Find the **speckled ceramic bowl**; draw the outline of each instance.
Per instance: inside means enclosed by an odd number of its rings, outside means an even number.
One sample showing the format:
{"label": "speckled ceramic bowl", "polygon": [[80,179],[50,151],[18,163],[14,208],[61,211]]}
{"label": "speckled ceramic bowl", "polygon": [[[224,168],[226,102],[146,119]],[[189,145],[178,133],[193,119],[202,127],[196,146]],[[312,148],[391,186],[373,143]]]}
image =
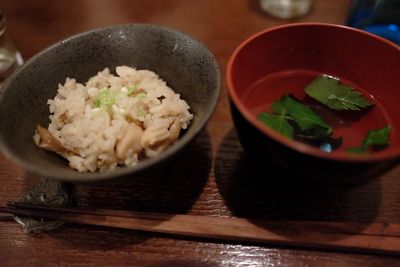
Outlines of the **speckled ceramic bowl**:
{"label": "speckled ceramic bowl", "polygon": [[[205,125],[214,109],[220,93],[220,72],[219,67],[213,55],[203,44],[189,36],[175,30],[155,25],[131,24],[104,28],[82,33],[59,42],[47,48],[33,57],[10,77],[4,85],[2,95],[0,99],[0,146],[4,155],[23,168],[34,173],[47,177],[73,181],[89,181],[112,178],[135,173],[151,168],[170,158],[187,145],[201,130]],[[82,173],[70,168],[67,161],[56,155],[38,148],[34,143],[32,138],[37,124],[48,125],[49,121],[49,114],[47,100],[55,97],[58,83],[63,83],[66,77],[75,77],[80,83],[84,81],[106,67],[113,69],[120,65],[126,65],[142,69],[148,69],[154,71],[189,104],[194,117],[190,126],[178,142],[157,157],[143,161],[134,167],[120,168],[111,172]]]}

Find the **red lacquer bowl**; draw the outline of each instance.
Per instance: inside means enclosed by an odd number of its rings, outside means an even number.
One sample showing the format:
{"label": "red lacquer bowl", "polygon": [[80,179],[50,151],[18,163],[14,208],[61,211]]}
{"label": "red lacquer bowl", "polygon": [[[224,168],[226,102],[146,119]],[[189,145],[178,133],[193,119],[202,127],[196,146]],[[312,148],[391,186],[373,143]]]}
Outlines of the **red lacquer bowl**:
{"label": "red lacquer bowl", "polygon": [[[245,150],[255,159],[267,154],[270,159],[289,167],[293,166],[307,168],[316,164],[316,158],[323,164],[331,165],[337,168],[337,163],[361,164],[368,163],[375,163],[397,158],[400,154],[400,48],[396,44],[369,33],[356,29],[338,25],[317,23],[299,23],[285,25],[265,30],[250,37],[240,44],[230,58],[227,69],[227,80],[233,117],[239,138]],[[303,88],[319,74],[327,74],[340,78],[343,82],[354,86],[365,96],[377,104],[373,108],[362,112],[339,112],[323,110],[323,115],[334,128],[334,137],[342,136],[344,141],[339,149],[331,153],[324,152],[318,148],[285,137],[262,124],[255,116],[261,111],[266,109],[284,93],[289,93],[301,100],[312,103],[305,93]],[[392,126],[390,146],[383,150],[367,155],[350,154],[344,150],[348,147],[361,145],[363,138],[369,130],[383,127],[388,124]]]}

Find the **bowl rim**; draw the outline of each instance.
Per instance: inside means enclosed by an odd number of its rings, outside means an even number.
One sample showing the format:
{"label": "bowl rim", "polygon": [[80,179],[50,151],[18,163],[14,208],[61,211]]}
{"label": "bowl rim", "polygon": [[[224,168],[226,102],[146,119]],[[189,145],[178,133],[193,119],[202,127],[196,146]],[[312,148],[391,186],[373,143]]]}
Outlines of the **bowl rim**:
{"label": "bowl rim", "polygon": [[3,137],[3,135],[0,130],[0,150],[5,157],[9,159],[17,165],[27,171],[47,178],[51,178],[63,181],[78,182],[86,182],[106,180],[136,174],[162,163],[174,156],[184,149],[191,141],[195,139],[204,128],[209,120],[215,109],[221,94],[221,71],[217,59],[210,49],[202,42],[190,34],[184,32],[177,29],[156,24],[140,23],[130,23],[128,24],[120,24],[96,28],[71,35],[52,44],[39,51],[27,60],[23,65],[19,66],[9,78],[8,77],[0,90],[0,104],[13,78],[17,76],[39,58],[49,51],[58,48],[64,44],[84,37],[90,35],[113,30],[117,31],[120,30],[134,28],[149,28],[152,30],[162,30],[184,38],[194,43],[206,51],[210,56],[215,73],[216,85],[209,104],[209,108],[204,111],[201,119],[191,135],[185,134],[174,144],[162,153],[154,158],[150,158],[138,163],[136,166],[129,166],[103,172],[80,172],[71,168],[75,171],[60,175],[47,169],[27,161],[23,160],[16,156]]}
{"label": "bowl rim", "polygon": [[227,64],[226,77],[229,97],[244,118],[253,126],[268,137],[269,137],[283,145],[303,154],[333,161],[357,163],[373,163],[381,161],[394,159],[400,156],[400,147],[389,150],[384,150],[368,156],[348,153],[327,153],[319,149],[295,140],[287,138],[270,128],[261,123],[245,106],[241,101],[239,96],[236,92],[232,77],[233,65],[239,53],[250,43],[261,36],[271,32],[278,31],[283,29],[301,27],[321,27],[342,29],[348,31],[352,31],[383,42],[396,49],[400,52],[400,46],[384,38],[362,30],[338,24],[313,22],[302,22],[298,23],[290,23],[269,28],[258,32],[248,37],[238,45],[230,57]]}

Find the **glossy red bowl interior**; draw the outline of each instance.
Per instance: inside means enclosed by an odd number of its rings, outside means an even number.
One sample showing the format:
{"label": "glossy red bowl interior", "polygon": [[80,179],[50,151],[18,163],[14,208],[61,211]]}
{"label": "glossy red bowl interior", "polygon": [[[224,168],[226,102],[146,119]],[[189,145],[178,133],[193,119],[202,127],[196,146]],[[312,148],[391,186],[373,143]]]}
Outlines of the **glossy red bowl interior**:
{"label": "glossy red bowl interior", "polygon": [[[265,30],[252,36],[239,45],[231,57],[227,69],[227,79],[229,92],[232,103],[246,120],[266,136],[298,152],[330,160],[353,162],[372,162],[395,158],[400,155],[400,49],[397,45],[379,37],[360,30],[338,25],[317,23],[298,23],[285,25]],[[263,110],[267,110],[271,103],[277,100],[285,93],[290,93],[300,100],[310,101],[304,92],[304,87],[319,74],[327,74],[338,77],[344,82],[354,86],[376,104],[372,109],[362,112],[336,112],[323,110],[322,115],[334,127],[334,137],[343,136],[343,144],[339,149],[331,153],[327,153],[315,147],[285,137],[267,127],[257,120],[256,115]],[[380,128],[388,124],[392,126],[390,141],[390,146],[381,151],[373,153],[367,156],[347,153],[345,149],[351,146],[360,146],[364,137],[369,130]]]}

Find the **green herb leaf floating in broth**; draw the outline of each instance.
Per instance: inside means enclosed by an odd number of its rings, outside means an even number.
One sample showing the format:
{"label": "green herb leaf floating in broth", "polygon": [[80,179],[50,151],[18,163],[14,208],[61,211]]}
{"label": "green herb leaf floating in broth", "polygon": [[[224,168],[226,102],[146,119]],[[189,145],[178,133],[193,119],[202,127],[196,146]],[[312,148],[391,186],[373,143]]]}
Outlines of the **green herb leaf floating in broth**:
{"label": "green herb leaf floating in broth", "polygon": [[283,135],[289,138],[293,139],[293,128],[286,119],[283,115],[278,115],[270,114],[266,112],[261,112],[257,117],[258,119],[266,125]]}
{"label": "green herb leaf floating in broth", "polygon": [[364,140],[362,145],[366,148],[372,146],[385,146],[389,144],[391,125],[388,125],[383,128],[374,130],[370,130]]}
{"label": "green herb leaf floating in broth", "polygon": [[332,131],[326,128],[321,127],[317,125],[315,125],[315,126],[309,129],[303,131],[299,133],[298,133],[294,135],[298,137],[301,139],[307,140],[316,139],[322,139],[328,136],[329,136]]}
{"label": "green herb leaf floating in broth", "polygon": [[350,86],[342,84],[339,79],[326,75],[321,75],[315,79],[305,88],[305,92],[311,97],[332,109],[337,110],[359,110],[375,105],[367,99],[360,93]]}
{"label": "green herb leaf floating in broth", "polygon": [[389,145],[390,137],[391,125],[388,125],[383,128],[380,129],[370,130],[367,135],[364,139],[361,147],[351,147],[346,149],[346,152],[352,153],[363,154],[368,154],[368,149],[371,147],[377,146],[382,147]]}
{"label": "green herb leaf floating in broth", "polygon": [[283,106],[298,125],[302,131],[309,130],[317,126],[321,128],[325,129],[325,133],[323,136],[329,135],[332,131],[332,127],[330,126],[308,106],[302,104],[291,97],[285,94],[280,100]]}
{"label": "green herb leaf floating in broth", "polygon": [[280,100],[279,100],[275,102],[271,105],[271,107],[272,111],[276,114],[282,115],[286,115],[288,112],[282,104]]}

